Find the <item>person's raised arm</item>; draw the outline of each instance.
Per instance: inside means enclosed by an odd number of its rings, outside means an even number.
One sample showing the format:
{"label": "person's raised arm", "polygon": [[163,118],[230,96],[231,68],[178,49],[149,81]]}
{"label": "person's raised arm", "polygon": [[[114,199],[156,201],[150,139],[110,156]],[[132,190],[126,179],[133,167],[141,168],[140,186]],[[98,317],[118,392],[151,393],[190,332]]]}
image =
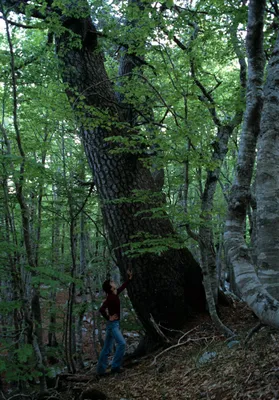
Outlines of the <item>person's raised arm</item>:
{"label": "person's raised arm", "polygon": [[127,276],[128,278],[117,290],[117,294],[119,294],[127,287],[129,283],[132,279],[133,275],[132,271],[128,270],[127,272]]}

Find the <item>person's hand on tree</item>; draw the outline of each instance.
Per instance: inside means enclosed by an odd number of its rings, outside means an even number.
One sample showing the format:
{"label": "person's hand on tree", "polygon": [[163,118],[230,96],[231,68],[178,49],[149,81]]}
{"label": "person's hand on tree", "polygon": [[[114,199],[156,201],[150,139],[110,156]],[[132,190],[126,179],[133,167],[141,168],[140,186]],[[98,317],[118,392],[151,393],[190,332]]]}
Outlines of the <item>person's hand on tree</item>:
{"label": "person's hand on tree", "polygon": [[132,280],[133,274],[131,270],[127,270],[128,279],[131,280]]}

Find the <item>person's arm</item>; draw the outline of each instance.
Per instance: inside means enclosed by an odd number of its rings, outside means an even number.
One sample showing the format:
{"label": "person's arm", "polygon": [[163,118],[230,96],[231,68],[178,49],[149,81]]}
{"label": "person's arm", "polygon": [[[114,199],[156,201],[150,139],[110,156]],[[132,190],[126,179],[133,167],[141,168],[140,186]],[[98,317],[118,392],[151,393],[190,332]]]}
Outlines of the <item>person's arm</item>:
{"label": "person's arm", "polygon": [[108,304],[108,300],[106,299],[103,303],[99,310],[99,311],[103,317],[107,320],[109,320],[109,316],[106,310],[107,310]]}
{"label": "person's arm", "polygon": [[117,294],[119,295],[128,285],[132,279],[132,275],[133,275],[131,271],[129,269],[127,272],[128,277],[127,281],[122,284],[117,290]]}
{"label": "person's arm", "polygon": [[117,290],[117,294],[120,294],[124,289],[125,291],[125,289],[128,285],[130,281],[129,279],[121,285]]}

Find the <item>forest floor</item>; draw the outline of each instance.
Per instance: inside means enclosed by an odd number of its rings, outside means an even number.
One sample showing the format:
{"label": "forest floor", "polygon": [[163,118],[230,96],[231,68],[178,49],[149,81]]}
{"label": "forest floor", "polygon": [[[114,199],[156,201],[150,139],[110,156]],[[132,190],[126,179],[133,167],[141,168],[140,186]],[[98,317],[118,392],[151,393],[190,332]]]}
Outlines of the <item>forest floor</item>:
{"label": "forest floor", "polygon": [[[61,399],[78,398],[77,394],[92,387],[103,392],[111,400],[133,400],[137,399],[148,400],[213,399],[218,400],[247,399],[279,399],[279,331],[269,327],[263,327],[257,332],[245,344],[245,339],[252,328],[257,325],[257,320],[245,304],[240,302],[231,307],[221,307],[220,316],[223,322],[237,334],[234,338],[228,340],[216,330],[208,315],[204,315],[199,321],[192,321],[185,331],[178,334],[177,339],[167,346],[144,358],[139,360],[137,364],[128,366],[124,373],[109,375],[98,380],[94,379],[95,369],[94,365],[74,383],[70,383],[65,393],[61,394]],[[90,398],[89,396],[81,396],[80,398]],[[97,400],[99,397],[90,397]]]}

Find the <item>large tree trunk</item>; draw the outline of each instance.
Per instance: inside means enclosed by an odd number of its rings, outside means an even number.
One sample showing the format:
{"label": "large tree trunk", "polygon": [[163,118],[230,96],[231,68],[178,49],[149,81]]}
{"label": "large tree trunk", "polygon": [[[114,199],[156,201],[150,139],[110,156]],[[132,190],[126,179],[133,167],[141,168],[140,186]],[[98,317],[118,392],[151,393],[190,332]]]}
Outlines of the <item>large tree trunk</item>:
{"label": "large tree trunk", "polygon": [[[64,23],[64,27],[80,36],[82,47],[78,48],[68,44],[70,34],[66,33],[57,38],[58,55],[64,66],[63,77],[69,88],[67,94],[75,107],[79,102],[76,92],[84,97],[84,103],[80,103],[88,122],[81,118],[84,145],[87,156],[101,200],[104,219],[120,270],[124,278],[127,268],[133,267],[135,279],[128,289],[133,305],[146,329],[151,332],[150,318],[151,314],[156,321],[167,327],[179,327],[187,316],[187,306],[204,308],[204,296],[201,271],[188,249],[178,250],[173,249],[171,243],[175,234],[172,226],[167,217],[163,219],[149,219],[152,215],[152,208],[160,207],[163,201],[161,193],[156,192],[156,187],[150,171],[144,167],[138,156],[134,154],[113,154],[112,150],[120,149],[107,138],[115,136],[129,136],[128,129],[120,128],[119,124],[123,119],[112,85],[105,71],[103,55],[97,45],[97,33],[91,18],[68,18]],[[144,246],[148,251],[141,255],[135,254],[133,259],[125,254],[132,246],[127,244],[147,240]],[[92,126],[101,124],[93,117],[97,110],[107,113],[107,117],[112,125],[108,128]],[[159,241],[155,248],[152,252],[153,240]],[[141,192],[141,199],[137,199],[136,191]]]}
{"label": "large tree trunk", "polygon": [[[198,264],[187,249],[179,249],[184,246],[175,235],[172,225],[167,217],[152,219],[152,208],[160,207],[163,202],[162,192],[156,192],[156,186],[149,170],[144,167],[137,154],[123,153],[113,154],[112,149],[121,149],[108,138],[118,136],[129,137],[129,128],[104,66],[104,58],[98,43],[98,35],[90,17],[90,10],[86,0],[78,2],[74,0],[61,13],[63,26],[56,38],[57,55],[61,63],[63,81],[67,84],[66,92],[76,112],[82,127],[82,137],[85,150],[99,194],[104,218],[114,252],[124,279],[127,269],[132,267],[134,272],[134,280],[129,286],[128,291],[138,316],[149,333],[158,334],[150,322],[151,315],[157,323],[159,322],[167,327],[178,327],[186,320],[189,309],[196,308],[204,309],[204,292],[202,284],[202,274]],[[14,7],[15,12],[21,12],[26,4],[26,0],[3,0],[4,5]],[[147,251],[131,255],[124,254],[132,247],[128,243],[133,243],[141,241]],[[33,16],[43,18],[39,8],[34,9]],[[46,12],[51,14],[51,0]],[[59,9],[55,6],[55,15],[59,14]],[[142,196],[137,200],[136,190]]]}
{"label": "large tree trunk", "polygon": [[261,281],[264,286],[272,296],[279,300],[279,267],[278,263],[279,251],[279,216],[278,212],[279,190],[279,137],[278,133],[279,121],[279,83],[278,79],[279,69],[279,35],[269,64],[267,79],[264,90],[264,103],[261,124],[261,132],[258,142],[257,172],[256,185],[257,213],[257,251],[258,275]]}

